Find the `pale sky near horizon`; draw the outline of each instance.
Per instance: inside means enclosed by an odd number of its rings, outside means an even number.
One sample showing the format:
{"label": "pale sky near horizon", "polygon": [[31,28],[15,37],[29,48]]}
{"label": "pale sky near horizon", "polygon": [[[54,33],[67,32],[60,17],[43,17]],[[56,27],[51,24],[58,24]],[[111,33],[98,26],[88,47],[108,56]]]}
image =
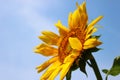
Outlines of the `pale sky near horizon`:
{"label": "pale sky near horizon", "polygon": [[[54,32],[58,33],[56,27],[53,25],[59,20],[61,20],[63,24],[67,26],[67,21],[69,12],[73,12],[76,8],[76,3],[77,1],[80,5],[84,0],[0,0],[0,53],[1,54],[0,59],[0,80],[39,80],[41,73],[39,75],[35,69],[35,67],[47,60],[48,58],[45,57],[34,53],[33,50],[35,46],[41,43],[42,42],[38,39],[38,35],[39,37],[41,31],[46,30],[50,30]],[[103,43],[101,46],[98,46],[104,50],[102,50],[96,53],[93,53],[98,64],[100,69],[101,70],[105,68],[110,68],[112,65],[113,60],[116,56],[120,56],[120,30],[120,19],[120,1],[118,0],[87,0],[87,10],[89,18],[89,22],[90,21],[94,19],[100,15],[102,15],[105,17],[97,24],[103,27],[98,28],[100,29],[94,34],[100,34],[102,35],[100,39]],[[96,80],[95,76],[92,70],[92,69],[87,66],[88,77],[87,77],[82,73],[78,70],[73,72],[72,76],[72,80]],[[120,75],[115,77],[110,76],[108,77],[109,79],[107,80],[120,80]],[[101,72],[103,77],[103,80],[105,80],[105,74]],[[59,80],[58,76],[55,80]]]}

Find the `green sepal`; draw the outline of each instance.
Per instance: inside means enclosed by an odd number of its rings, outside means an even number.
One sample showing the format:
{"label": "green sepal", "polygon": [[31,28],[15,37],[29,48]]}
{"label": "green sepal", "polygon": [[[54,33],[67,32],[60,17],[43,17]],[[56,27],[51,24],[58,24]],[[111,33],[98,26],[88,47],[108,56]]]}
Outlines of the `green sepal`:
{"label": "green sepal", "polygon": [[71,73],[72,73],[71,69],[67,72],[66,76],[66,80],[71,80]]}
{"label": "green sepal", "polygon": [[89,38],[94,38],[98,39],[102,36],[100,35],[93,35]]}
{"label": "green sepal", "polygon": [[102,49],[100,48],[95,47],[93,48],[88,49],[85,51],[90,52],[96,52]]}
{"label": "green sepal", "polygon": [[88,76],[86,70],[86,61],[88,60],[83,59],[82,57],[79,61],[79,67],[81,72],[82,72],[87,76]]}
{"label": "green sepal", "polygon": [[76,71],[74,70],[78,69],[79,66],[78,65],[76,62],[74,62],[70,69],[73,71]]}
{"label": "green sepal", "polygon": [[82,72],[87,76],[88,76],[86,70],[86,66],[87,60],[88,60],[92,57],[89,56],[90,52],[88,50],[84,50],[82,53],[81,57],[77,60],[79,60],[79,67],[81,72]]}

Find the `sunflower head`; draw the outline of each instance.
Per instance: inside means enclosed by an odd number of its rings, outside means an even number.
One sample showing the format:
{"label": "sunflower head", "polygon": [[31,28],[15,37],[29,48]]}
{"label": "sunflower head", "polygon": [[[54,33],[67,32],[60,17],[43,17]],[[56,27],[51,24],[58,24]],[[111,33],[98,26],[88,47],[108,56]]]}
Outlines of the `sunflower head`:
{"label": "sunflower head", "polygon": [[43,31],[42,33],[43,35],[38,37],[45,43],[43,43],[37,46],[35,52],[41,54],[45,56],[54,56],[47,61],[41,65],[37,67],[38,72],[40,72],[47,68],[46,72],[42,75],[41,80],[54,80],[54,79],[60,72],[60,80],[63,80],[67,73],[71,68],[72,67],[74,67],[74,63],[77,66],[79,66],[79,62],[83,59],[87,60],[89,58],[85,59],[84,55],[89,55],[90,50],[97,49],[96,47],[100,45],[101,43],[98,39],[98,37],[96,36],[92,36],[92,34],[98,30],[94,26],[101,18],[102,20],[102,16],[100,16],[95,19],[90,23],[88,25],[88,17],[86,9],[86,2],[84,2],[80,5],[77,4],[77,9],[72,13],[71,11],[68,17],[68,27],[64,26],[61,22],[60,20],[54,25],[58,28],[59,34],[60,35],[53,33],[55,32],[47,31]]}

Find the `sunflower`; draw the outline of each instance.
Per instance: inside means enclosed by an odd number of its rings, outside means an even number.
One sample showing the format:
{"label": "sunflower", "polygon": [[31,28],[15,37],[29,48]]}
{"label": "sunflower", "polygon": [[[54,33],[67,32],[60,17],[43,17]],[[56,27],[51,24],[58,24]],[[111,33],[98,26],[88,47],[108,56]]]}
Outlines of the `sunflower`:
{"label": "sunflower", "polygon": [[88,17],[86,9],[86,2],[84,2],[80,5],[77,4],[77,8],[74,12],[69,14],[68,19],[68,28],[62,24],[60,20],[54,25],[58,28],[59,32],[59,35],[54,33],[55,32],[47,31],[43,31],[42,33],[43,35],[38,37],[44,42],[36,47],[35,52],[39,54],[41,54],[45,56],[52,56],[52,57],[41,65],[37,67],[38,72],[40,72],[46,69],[47,67],[47,69],[41,77],[40,80],[54,80],[57,75],[60,74],[60,80],[63,80],[67,73],[70,69],[73,64],[73,63],[77,61],[77,59],[81,57],[84,50],[93,48],[100,45],[102,42],[99,41],[98,38],[94,37],[91,37],[93,33],[97,31],[97,30],[98,29],[93,26],[104,16],[100,16],[95,19],[90,23],[88,25]]}

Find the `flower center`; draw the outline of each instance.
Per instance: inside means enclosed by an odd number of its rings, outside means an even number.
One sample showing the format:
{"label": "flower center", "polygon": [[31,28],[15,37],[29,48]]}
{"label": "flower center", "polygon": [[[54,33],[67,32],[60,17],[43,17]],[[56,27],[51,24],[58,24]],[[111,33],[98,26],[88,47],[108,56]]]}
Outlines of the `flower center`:
{"label": "flower center", "polygon": [[61,42],[58,50],[59,50],[58,54],[59,54],[60,61],[63,62],[66,56],[68,56],[72,50],[72,49],[68,41],[69,37],[77,37],[83,45],[85,36],[83,33],[84,32],[79,29],[80,28],[75,28],[77,29],[72,30],[67,34],[64,36]]}

